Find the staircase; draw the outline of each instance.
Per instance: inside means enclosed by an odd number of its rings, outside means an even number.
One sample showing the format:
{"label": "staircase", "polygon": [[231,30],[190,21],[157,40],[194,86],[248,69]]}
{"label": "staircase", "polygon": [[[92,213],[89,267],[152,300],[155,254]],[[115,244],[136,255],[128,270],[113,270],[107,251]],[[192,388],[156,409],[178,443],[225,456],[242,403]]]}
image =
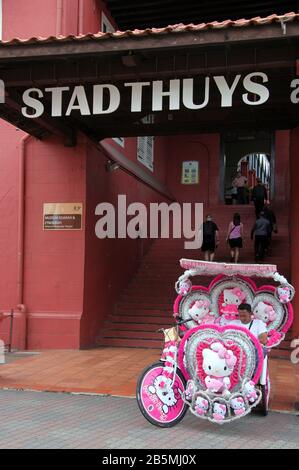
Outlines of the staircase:
{"label": "staircase", "polygon": [[[179,265],[180,258],[201,259],[202,255],[201,250],[184,250],[184,239],[157,239],[142,260],[141,265],[118,301],[113,312],[107,317],[105,324],[98,339],[98,346],[161,348],[163,343],[163,335],[156,331],[161,328],[166,328],[172,326],[172,306],[176,296],[174,285],[178,278],[183,272]],[[252,206],[219,206],[206,212],[211,213],[219,228],[220,234],[220,244],[216,254],[215,261],[224,261],[229,262],[230,257],[229,248],[226,242],[227,227],[232,217],[233,212],[239,212],[244,226],[245,236],[244,247],[241,251],[240,262],[254,263],[253,243],[250,239],[250,232],[255,220],[254,210]],[[279,234],[273,234],[272,253],[266,260],[267,263],[277,264],[279,272],[289,278],[290,265],[289,254],[288,217],[284,214],[277,214]],[[207,285],[211,279],[197,279],[202,285]],[[283,341],[283,347],[288,350],[290,341]]]}

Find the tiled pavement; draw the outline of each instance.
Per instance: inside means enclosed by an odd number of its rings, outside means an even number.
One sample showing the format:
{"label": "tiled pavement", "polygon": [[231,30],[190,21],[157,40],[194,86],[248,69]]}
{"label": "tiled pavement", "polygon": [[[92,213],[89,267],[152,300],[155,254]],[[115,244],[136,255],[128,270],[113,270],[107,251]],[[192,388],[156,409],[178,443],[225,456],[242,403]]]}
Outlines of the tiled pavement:
{"label": "tiled pavement", "polygon": [[220,426],[199,419],[188,413],[177,426],[167,429],[158,428],[147,422],[141,414],[134,399],[117,397],[87,396],[56,393],[46,393],[7,391],[1,390],[0,395],[0,414],[1,418],[0,437],[0,449],[40,449],[74,448],[93,449],[210,449],[235,448],[258,449],[262,448],[299,449],[299,417],[293,414],[272,412],[265,418],[256,413],[226,425]]}
{"label": "tiled pavement", "polygon": [[[134,397],[137,378],[144,367],[159,359],[160,352],[156,350],[125,348],[101,348],[83,351],[44,351],[39,354],[22,356],[18,355],[8,357],[8,363],[0,366],[0,389],[34,390],[41,391],[92,393],[128,397]],[[295,411],[295,402],[299,403],[299,364],[295,365],[286,360],[270,359],[271,393],[270,409]]]}

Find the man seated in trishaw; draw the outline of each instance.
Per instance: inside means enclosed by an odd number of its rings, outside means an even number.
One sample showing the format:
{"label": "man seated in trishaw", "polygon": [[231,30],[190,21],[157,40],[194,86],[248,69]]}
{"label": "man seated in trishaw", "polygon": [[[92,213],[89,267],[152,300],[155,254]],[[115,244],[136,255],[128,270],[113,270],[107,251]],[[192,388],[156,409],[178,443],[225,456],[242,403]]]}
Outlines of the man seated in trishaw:
{"label": "man seated in trishaw", "polygon": [[[278,273],[275,265],[227,264],[183,259],[180,263],[185,271],[176,284],[177,296],[174,305],[174,316],[177,326],[164,331],[165,344],[160,362],[150,365],[141,375],[137,385],[137,398],[140,409],[144,416],[153,424],[164,427],[173,426],[183,418],[188,408],[195,416],[220,424],[226,423],[247,415],[255,407],[259,406],[265,416],[268,411],[270,384],[267,362],[267,353],[283,340],[293,321],[293,313],[291,302],[294,295],[294,289],[283,276]],[[192,285],[191,278],[197,276],[214,276],[208,286]],[[273,284],[257,286],[253,279],[269,278]],[[273,285],[274,280],[278,285]]]}

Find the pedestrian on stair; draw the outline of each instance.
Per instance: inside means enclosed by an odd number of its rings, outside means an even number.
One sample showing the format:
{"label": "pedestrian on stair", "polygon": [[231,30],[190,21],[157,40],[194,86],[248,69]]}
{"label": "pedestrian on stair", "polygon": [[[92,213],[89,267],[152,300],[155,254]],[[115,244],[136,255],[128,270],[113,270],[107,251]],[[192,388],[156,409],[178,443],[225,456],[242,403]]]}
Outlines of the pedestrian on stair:
{"label": "pedestrian on stair", "polygon": [[242,175],[240,171],[238,171],[237,174],[232,183],[232,186],[237,189],[237,204],[246,204],[246,191],[245,187],[247,183],[247,179],[246,177]]}
{"label": "pedestrian on stair", "polygon": [[257,178],[257,182],[256,186],[254,186],[251,197],[255,207],[256,218],[258,218],[261,211],[262,211],[265,204],[267,200],[268,194],[267,196],[267,191],[260,178]]}
{"label": "pedestrian on stair", "polygon": [[267,243],[267,244],[266,248],[268,255],[271,247],[272,235],[273,231],[276,235],[278,233],[276,216],[270,204],[269,204],[265,206],[263,210],[264,213],[264,217],[269,220],[270,224],[270,232]]}
{"label": "pedestrian on stair", "polygon": [[231,257],[230,261],[237,263],[239,259],[240,250],[243,246],[243,225],[241,222],[241,218],[239,213],[235,213],[233,217],[233,221],[229,223],[228,229],[227,236],[226,240],[230,247],[230,253]]}
{"label": "pedestrian on stair", "polygon": [[213,222],[211,215],[207,215],[206,220],[203,224],[202,229],[203,237],[203,241],[201,249],[205,256],[205,261],[214,261],[215,251],[219,244],[219,231],[218,227],[215,222]]}
{"label": "pedestrian on stair", "polygon": [[251,234],[251,239],[255,238],[254,246],[255,252],[255,261],[264,261],[265,252],[270,234],[271,230],[269,220],[265,218],[264,211],[261,211],[259,217],[256,221],[252,229]]}

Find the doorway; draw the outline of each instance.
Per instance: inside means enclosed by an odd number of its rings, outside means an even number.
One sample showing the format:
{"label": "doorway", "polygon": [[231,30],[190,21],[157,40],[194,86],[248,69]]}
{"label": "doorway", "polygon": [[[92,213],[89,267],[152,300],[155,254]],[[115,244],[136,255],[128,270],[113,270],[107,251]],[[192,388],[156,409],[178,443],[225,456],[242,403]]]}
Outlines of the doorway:
{"label": "doorway", "polygon": [[221,200],[226,204],[237,204],[237,191],[235,185],[235,179],[238,174],[244,178],[245,186],[244,198],[241,204],[249,204],[251,199],[251,192],[259,178],[267,189],[268,197],[268,201],[272,198],[274,183],[274,137],[272,132],[266,131],[260,131],[246,132],[228,132],[222,135],[221,170],[222,181],[221,188]]}

